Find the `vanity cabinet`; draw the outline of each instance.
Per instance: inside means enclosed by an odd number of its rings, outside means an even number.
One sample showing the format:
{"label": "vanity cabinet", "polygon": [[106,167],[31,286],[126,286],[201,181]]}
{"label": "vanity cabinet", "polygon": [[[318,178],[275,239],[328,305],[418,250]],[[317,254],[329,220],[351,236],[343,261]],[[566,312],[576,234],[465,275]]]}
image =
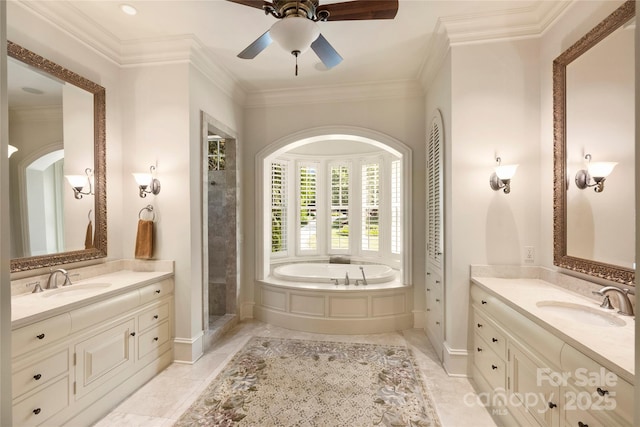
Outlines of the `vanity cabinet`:
{"label": "vanity cabinet", "polygon": [[167,279],[79,307],[69,311],[19,328],[12,331],[13,416],[14,426],[62,425],[79,426],[92,424],[120,401],[171,363],[173,357],[172,346],[173,326],[173,279]]}
{"label": "vanity cabinet", "polygon": [[633,425],[633,385],[616,375],[606,366],[594,360],[522,314],[510,307],[498,298],[473,283],[471,289],[473,339],[473,361],[472,376],[482,402],[499,425],[545,427],[614,426],[621,427]]}

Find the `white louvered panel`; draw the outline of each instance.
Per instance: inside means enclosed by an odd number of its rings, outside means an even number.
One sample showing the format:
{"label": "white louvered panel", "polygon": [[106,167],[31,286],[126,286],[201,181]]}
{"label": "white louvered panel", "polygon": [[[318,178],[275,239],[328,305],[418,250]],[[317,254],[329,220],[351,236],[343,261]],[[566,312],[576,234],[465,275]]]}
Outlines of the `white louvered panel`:
{"label": "white louvered panel", "polygon": [[362,236],[361,249],[364,251],[379,251],[379,208],[380,186],[380,164],[376,162],[366,163],[362,165]]}
{"label": "white louvered panel", "polygon": [[317,179],[318,167],[314,164],[301,164],[298,168],[298,186],[299,216],[298,220],[299,230],[299,247],[300,251],[313,251],[317,250]]}
{"label": "white louvered panel", "polygon": [[427,147],[427,252],[428,259],[437,266],[441,268],[441,262],[443,249],[442,244],[442,184],[441,180],[442,170],[442,140],[441,121],[434,120],[430,129]]}
{"label": "white louvered panel", "polygon": [[287,221],[287,164],[280,162],[272,162],[271,167],[271,251],[273,254],[282,253],[286,253],[288,248]]}
{"label": "white louvered panel", "polygon": [[349,225],[350,221],[349,200],[349,192],[350,168],[348,164],[333,164],[330,166],[331,182],[330,194],[331,204],[331,234],[330,247],[332,251],[339,250],[349,250]]}

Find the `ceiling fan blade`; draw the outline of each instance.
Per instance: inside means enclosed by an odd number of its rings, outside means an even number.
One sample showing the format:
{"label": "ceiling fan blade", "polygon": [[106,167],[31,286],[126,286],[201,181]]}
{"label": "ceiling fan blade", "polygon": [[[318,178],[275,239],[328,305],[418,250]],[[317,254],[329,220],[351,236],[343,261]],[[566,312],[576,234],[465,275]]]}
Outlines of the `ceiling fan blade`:
{"label": "ceiling fan blade", "polygon": [[264,6],[272,6],[272,3],[266,1],[260,0],[227,0],[227,1],[259,9],[263,9]]}
{"label": "ceiling fan blade", "polygon": [[312,49],[321,60],[325,66],[329,69],[339,64],[343,59],[324,37],[320,34],[316,40],[310,45]]}
{"label": "ceiling fan blade", "polygon": [[360,0],[338,3],[327,4],[318,7],[316,11],[316,15],[320,15],[323,10],[329,13],[327,21],[360,20],[389,19],[395,18],[398,10],[398,0]]}
{"label": "ceiling fan blade", "polygon": [[237,56],[243,59],[252,59],[265,49],[272,43],[272,39],[270,35],[268,30],[241,52]]}

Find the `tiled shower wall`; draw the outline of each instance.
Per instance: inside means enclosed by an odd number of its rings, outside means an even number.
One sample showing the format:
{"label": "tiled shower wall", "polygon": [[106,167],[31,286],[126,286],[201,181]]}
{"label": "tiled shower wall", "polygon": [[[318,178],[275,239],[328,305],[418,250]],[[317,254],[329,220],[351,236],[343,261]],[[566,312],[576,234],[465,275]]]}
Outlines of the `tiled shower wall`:
{"label": "tiled shower wall", "polygon": [[223,315],[227,313],[226,299],[227,291],[226,275],[227,270],[228,244],[227,230],[230,226],[227,213],[226,187],[226,170],[209,171],[208,176],[209,187],[208,194],[208,201],[209,263],[209,277],[208,281],[209,291],[209,315]]}

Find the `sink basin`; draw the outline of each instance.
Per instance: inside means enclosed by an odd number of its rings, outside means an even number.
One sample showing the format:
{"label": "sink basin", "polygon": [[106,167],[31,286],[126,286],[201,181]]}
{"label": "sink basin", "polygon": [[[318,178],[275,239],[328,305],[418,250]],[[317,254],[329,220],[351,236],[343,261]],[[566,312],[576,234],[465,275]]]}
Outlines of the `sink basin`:
{"label": "sink basin", "polygon": [[617,327],[626,326],[626,321],[615,315],[605,312],[596,308],[585,305],[558,301],[541,301],[536,304],[540,310],[561,319],[570,320],[593,326]]}
{"label": "sink basin", "polygon": [[50,298],[73,297],[81,296],[87,294],[95,293],[96,290],[104,289],[110,287],[112,283],[87,283],[85,284],[71,285],[55,289],[50,291],[46,291],[40,294],[44,298]]}

